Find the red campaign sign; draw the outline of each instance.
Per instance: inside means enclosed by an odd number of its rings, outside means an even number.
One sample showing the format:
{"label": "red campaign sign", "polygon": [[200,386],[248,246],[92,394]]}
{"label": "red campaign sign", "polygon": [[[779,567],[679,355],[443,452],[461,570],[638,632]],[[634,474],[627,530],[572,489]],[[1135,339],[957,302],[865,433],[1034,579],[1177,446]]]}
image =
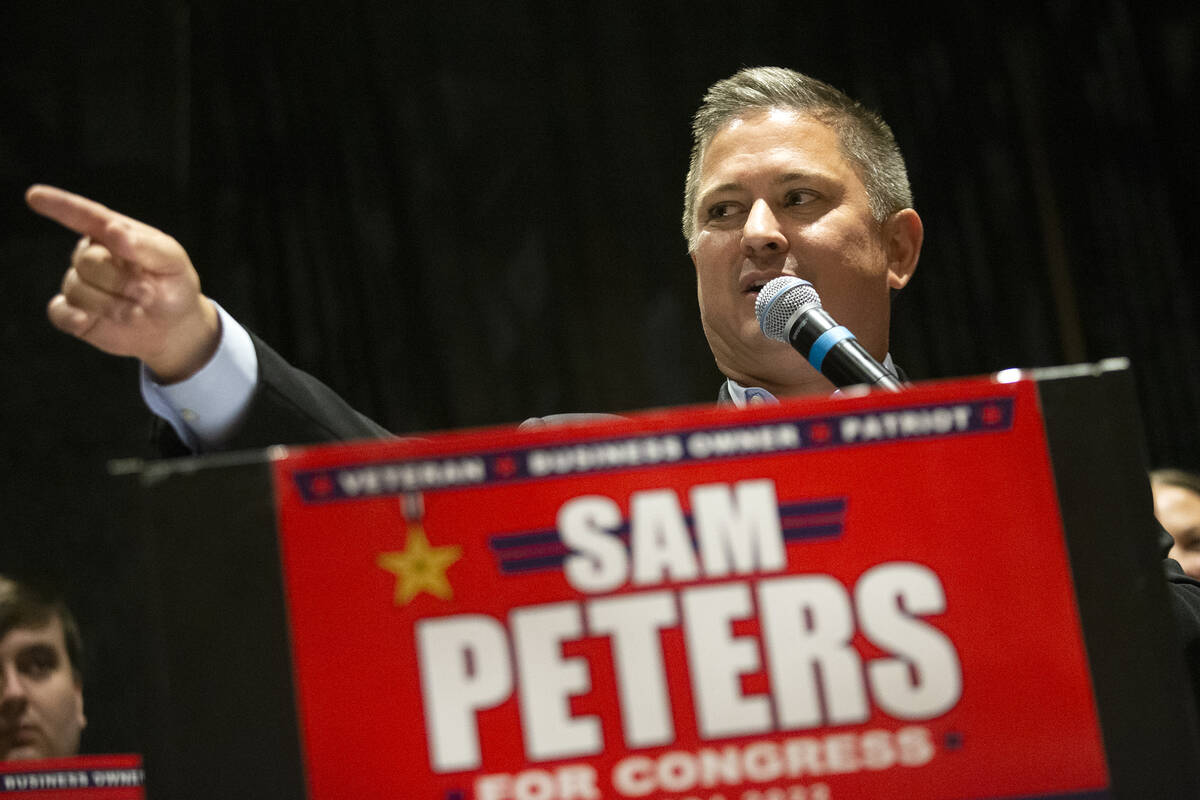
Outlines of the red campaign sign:
{"label": "red campaign sign", "polygon": [[43,800],[141,800],[144,796],[144,775],[141,756],[134,754],[113,754],[0,762],[0,796],[27,797]]}
{"label": "red campaign sign", "polygon": [[578,426],[473,431],[411,440],[293,451],[275,464],[282,554],[307,775],[313,797],[527,800],[912,798],[1106,796],[1107,773],[1035,385],[980,380],[916,387],[898,395],[806,400],[750,409],[688,408]]}

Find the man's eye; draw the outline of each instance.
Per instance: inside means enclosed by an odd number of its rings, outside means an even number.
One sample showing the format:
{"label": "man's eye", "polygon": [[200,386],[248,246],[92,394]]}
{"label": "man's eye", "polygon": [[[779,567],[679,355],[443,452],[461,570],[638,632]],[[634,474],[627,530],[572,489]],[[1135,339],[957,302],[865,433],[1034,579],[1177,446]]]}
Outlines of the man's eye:
{"label": "man's eye", "polygon": [[729,202],[722,202],[709,207],[707,217],[710,221],[724,218],[736,213],[736,204]]}
{"label": "man's eye", "polygon": [[58,655],[50,648],[35,648],[22,654],[17,665],[23,674],[35,679],[45,678],[58,667]]}
{"label": "man's eye", "polygon": [[806,204],[817,198],[813,192],[806,190],[794,190],[787,193],[785,197],[785,203],[790,206]]}

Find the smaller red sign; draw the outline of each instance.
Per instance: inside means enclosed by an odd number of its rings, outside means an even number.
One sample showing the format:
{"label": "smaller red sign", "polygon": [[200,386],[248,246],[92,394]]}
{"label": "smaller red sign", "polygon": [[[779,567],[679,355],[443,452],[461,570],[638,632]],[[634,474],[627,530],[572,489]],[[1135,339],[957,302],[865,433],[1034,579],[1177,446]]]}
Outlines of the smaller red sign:
{"label": "smaller red sign", "polygon": [[141,756],[134,754],[107,754],[47,759],[0,762],[0,795],[27,796],[50,800],[143,800],[144,775]]}

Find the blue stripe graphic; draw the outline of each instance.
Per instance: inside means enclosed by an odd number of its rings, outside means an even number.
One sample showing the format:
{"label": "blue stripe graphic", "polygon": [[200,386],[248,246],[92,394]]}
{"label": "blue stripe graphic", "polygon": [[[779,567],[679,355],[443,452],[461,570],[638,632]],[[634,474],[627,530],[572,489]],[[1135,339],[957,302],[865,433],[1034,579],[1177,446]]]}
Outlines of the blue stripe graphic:
{"label": "blue stripe graphic", "polygon": [[[562,569],[563,560],[571,553],[553,528],[492,535],[487,541],[502,575],[515,575]],[[786,543],[807,542],[838,537],[842,535],[846,508],[846,498],[830,498],[782,504],[779,508],[782,537]],[[610,532],[628,547],[630,527],[628,519]],[[685,514],[685,520],[696,548],[694,533],[690,531],[693,522],[690,514]]]}
{"label": "blue stripe graphic", "polygon": [[[1012,429],[1015,411],[1014,398],[1001,396],[963,401],[895,407],[869,411],[766,420],[747,425],[731,421],[718,425],[619,435],[582,442],[566,440],[527,447],[485,451],[456,456],[377,461],[297,471],[291,477],[306,505],[403,495],[409,492],[453,491],[478,486],[500,485],[620,471],[663,469],[684,464],[754,456],[754,449],[725,449],[722,439],[765,434],[772,445],[763,453],[778,455],[851,446],[868,446],[896,440],[913,441],[965,434],[1006,432]],[[550,459],[565,458],[565,469],[532,469],[531,460],[535,455]],[[601,457],[605,448],[638,454],[638,458],[610,463]],[[599,453],[594,464],[573,464],[572,457],[578,451]],[[934,416],[944,421],[948,412],[954,412],[953,425],[934,424]]]}

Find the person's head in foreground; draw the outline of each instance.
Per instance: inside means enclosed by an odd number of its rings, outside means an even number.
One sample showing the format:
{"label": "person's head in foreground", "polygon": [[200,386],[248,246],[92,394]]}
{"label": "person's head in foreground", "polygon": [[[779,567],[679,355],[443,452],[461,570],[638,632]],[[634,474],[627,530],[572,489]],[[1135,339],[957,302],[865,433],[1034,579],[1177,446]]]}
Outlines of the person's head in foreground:
{"label": "person's head in foreground", "polygon": [[1177,561],[1186,573],[1192,577],[1200,579],[1200,475],[1176,469],[1160,469],[1150,473],[1154,502],[1155,514],[1163,528],[1172,536],[1174,543],[1168,556]]}
{"label": "person's head in foreground", "polygon": [[83,708],[82,683],[82,645],[78,626],[66,605],[59,599],[46,596],[25,584],[0,576],[0,735],[0,761],[71,756],[77,754],[81,732],[86,724]]}

